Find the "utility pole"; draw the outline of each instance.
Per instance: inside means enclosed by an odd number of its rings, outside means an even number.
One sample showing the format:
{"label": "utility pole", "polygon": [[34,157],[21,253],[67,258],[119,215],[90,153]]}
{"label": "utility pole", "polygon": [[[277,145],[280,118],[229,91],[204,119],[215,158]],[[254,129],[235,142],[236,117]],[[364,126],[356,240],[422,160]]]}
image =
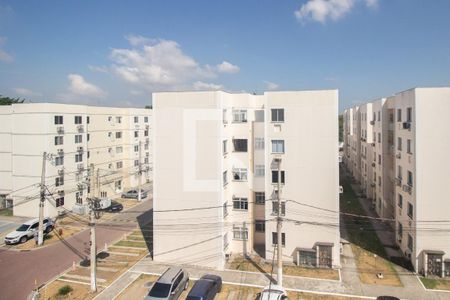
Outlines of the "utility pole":
{"label": "utility pole", "polygon": [[282,260],[282,206],[280,194],[280,192],[281,170],[280,172],[281,159],[278,164],[277,193],[277,202],[278,206],[277,217],[277,284],[282,287],[282,276],[283,272],[282,267],[283,267]]}
{"label": "utility pole", "polygon": [[[89,196],[90,208],[90,223],[89,221],[90,229],[90,269],[91,277],[90,275],[91,283],[91,292],[97,292],[96,279],[96,243],[95,220],[94,210],[95,206],[95,200],[97,200],[93,198],[96,196],[98,187],[98,169],[95,177],[94,173],[94,164],[90,164],[89,169],[89,177],[96,180],[91,180],[90,188],[88,198]],[[95,193],[91,190],[94,189]],[[92,194],[94,197],[91,197]]]}
{"label": "utility pole", "polygon": [[44,214],[45,194],[45,183],[46,165],[46,161],[47,153],[45,152],[43,153],[42,164],[42,172],[41,177],[40,192],[39,213],[38,237],[38,246],[41,246],[43,243],[43,229],[44,225],[43,224]]}
{"label": "utility pole", "polygon": [[139,176],[138,189],[138,202],[141,202],[142,200],[141,188],[142,174],[141,155],[142,157],[141,142],[140,140],[139,142],[139,170],[138,172]]}

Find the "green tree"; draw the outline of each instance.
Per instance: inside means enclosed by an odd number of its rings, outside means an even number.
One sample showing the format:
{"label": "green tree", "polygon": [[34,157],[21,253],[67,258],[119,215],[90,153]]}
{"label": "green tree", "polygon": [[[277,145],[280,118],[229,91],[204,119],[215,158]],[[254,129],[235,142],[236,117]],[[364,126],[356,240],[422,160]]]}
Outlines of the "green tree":
{"label": "green tree", "polygon": [[1,95],[0,96],[0,105],[10,105],[18,103],[22,103],[26,100],[25,99],[15,98],[5,97]]}

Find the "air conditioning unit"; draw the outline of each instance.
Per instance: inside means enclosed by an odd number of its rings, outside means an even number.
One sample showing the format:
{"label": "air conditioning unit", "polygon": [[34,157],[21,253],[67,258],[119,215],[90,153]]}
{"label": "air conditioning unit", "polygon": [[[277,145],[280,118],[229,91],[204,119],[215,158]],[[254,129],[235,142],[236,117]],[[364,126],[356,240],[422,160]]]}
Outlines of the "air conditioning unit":
{"label": "air conditioning unit", "polygon": [[371,183],[371,187],[375,187],[377,185],[375,183]]}
{"label": "air conditioning unit", "polygon": [[78,132],[83,132],[84,130],[84,126],[82,125],[78,125],[77,128]]}
{"label": "air conditioning unit", "polygon": [[59,176],[64,175],[64,169],[59,169],[58,171],[58,175],[61,175]]}
{"label": "air conditioning unit", "polygon": [[408,192],[410,195],[412,191],[412,187],[409,185],[403,185],[403,188],[402,186],[403,191]]}
{"label": "air conditioning unit", "polygon": [[339,186],[339,192],[341,195],[344,191],[342,186]]}
{"label": "air conditioning unit", "polygon": [[341,163],[342,163],[342,156],[338,156],[338,162]]}
{"label": "air conditioning unit", "polygon": [[64,133],[64,127],[62,126],[58,126],[57,129],[57,133],[62,134]]}
{"label": "air conditioning unit", "polygon": [[146,129],[149,129],[149,125],[147,123],[145,126]]}
{"label": "air conditioning unit", "polygon": [[374,162],[372,162],[372,167],[375,167],[376,165],[376,163]]}
{"label": "air conditioning unit", "polygon": [[397,159],[401,159],[401,153],[399,153],[401,152],[397,153],[396,157]]}
{"label": "air conditioning unit", "polygon": [[150,139],[147,137],[145,140],[146,143],[149,143]]}
{"label": "air conditioning unit", "polygon": [[149,157],[149,152],[146,152],[146,157]]}
{"label": "air conditioning unit", "polygon": [[65,194],[64,190],[58,190],[57,194],[59,195],[57,196],[64,197],[65,195]]}
{"label": "air conditioning unit", "polygon": [[84,184],[80,183],[77,184],[77,189],[79,190],[83,190],[84,188]]}
{"label": "air conditioning unit", "polygon": [[77,167],[78,172],[79,171],[83,171],[84,169],[84,165],[82,164],[78,164]]}
{"label": "air conditioning unit", "polygon": [[406,129],[410,130],[411,128],[411,123],[409,122],[403,122],[403,129]]}
{"label": "air conditioning unit", "polygon": [[375,121],[373,119],[371,122],[370,120],[370,125],[374,125],[375,123]]}
{"label": "air conditioning unit", "polygon": [[65,155],[64,154],[64,150],[62,149],[58,149],[57,152],[59,156]]}
{"label": "air conditioning unit", "polygon": [[375,147],[375,142],[373,142],[372,145],[372,147]]}
{"label": "air conditioning unit", "polygon": [[82,153],[83,151],[83,148],[84,147],[81,146],[77,147],[77,152],[81,153],[80,152]]}
{"label": "air conditioning unit", "polygon": [[275,158],[273,159],[274,163],[280,164],[281,162],[281,158]]}
{"label": "air conditioning unit", "polygon": [[402,184],[402,179],[397,177],[396,179],[395,177],[395,181],[396,185],[400,187]]}

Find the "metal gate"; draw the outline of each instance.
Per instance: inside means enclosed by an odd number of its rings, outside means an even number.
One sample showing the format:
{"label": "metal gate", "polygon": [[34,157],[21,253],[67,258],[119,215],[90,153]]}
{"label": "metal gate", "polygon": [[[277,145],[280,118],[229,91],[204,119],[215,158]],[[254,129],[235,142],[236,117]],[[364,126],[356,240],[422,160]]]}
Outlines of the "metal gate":
{"label": "metal gate", "polygon": [[324,268],[331,268],[332,266],[332,247],[330,246],[320,245],[319,248],[319,267]]}
{"label": "metal gate", "polygon": [[442,275],[442,259],[443,255],[441,254],[427,254],[427,260],[428,258],[427,265],[427,275],[433,275],[441,277]]}

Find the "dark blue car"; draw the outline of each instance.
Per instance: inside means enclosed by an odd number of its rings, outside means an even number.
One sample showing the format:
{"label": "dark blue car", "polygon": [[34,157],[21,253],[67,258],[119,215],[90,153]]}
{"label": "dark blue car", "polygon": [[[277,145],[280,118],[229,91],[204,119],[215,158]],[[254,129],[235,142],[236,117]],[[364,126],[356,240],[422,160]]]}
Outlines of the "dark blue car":
{"label": "dark blue car", "polygon": [[214,275],[204,275],[196,282],[192,288],[187,296],[186,300],[213,300],[216,294],[220,292],[222,285],[222,281],[221,277]]}

